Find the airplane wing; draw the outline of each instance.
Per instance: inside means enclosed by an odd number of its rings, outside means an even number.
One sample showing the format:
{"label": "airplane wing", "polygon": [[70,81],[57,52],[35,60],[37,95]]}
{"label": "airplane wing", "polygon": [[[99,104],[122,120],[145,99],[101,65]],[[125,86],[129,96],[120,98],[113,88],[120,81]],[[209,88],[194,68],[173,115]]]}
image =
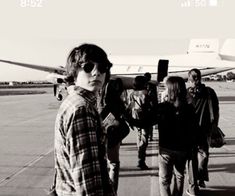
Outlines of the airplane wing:
{"label": "airplane wing", "polygon": [[228,55],[220,54],[221,59],[231,61],[235,61],[235,56],[233,55]]}
{"label": "airplane wing", "polygon": [[[210,75],[219,73],[227,71],[234,69],[235,68],[228,67],[224,67],[226,68],[210,68],[200,69],[202,77]],[[173,75],[175,76],[179,76],[185,79],[186,81],[188,77],[188,73],[189,69],[188,71],[180,72],[176,73],[178,72],[171,72],[170,71],[169,76]]]}
{"label": "airplane wing", "polygon": [[[143,74],[147,72],[154,74],[158,71],[158,64],[159,60],[165,59],[169,61],[169,67],[168,71],[170,74],[176,74],[181,76],[185,79],[185,72],[186,72],[193,68],[197,68],[201,70],[203,76],[217,73],[225,71],[232,69],[235,69],[235,39],[228,39],[227,38],[219,54],[219,39],[192,39],[190,41],[188,50],[187,54],[179,55],[157,56],[141,55],[129,56],[131,55],[116,56],[110,55],[109,58],[114,65],[111,70],[111,74],[115,76],[116,75],[125,76],[125,78],[129,77],[133,78],[137,75]],[[54,67],[38,65],[17,62],[5,60],[0,60],[0,62],[12,64],[25,67],[43,71],[58,74],[65,75],[65,67]],[[207,69],[212,68],[214,69]]]}
{"label": "airplane wing", "polygon": [[219,54],[214,52],[209,51],[205,51],[201,52],[190,49],[195,52],[182,55],[155,56],[111,56],[111,62],[114,62],[114,65],[111,71],[113,77],[120,77],[124,82],[125,87],[132,88],[131,84],[133,84],[133,78],[138,75],[142,75],[147,72],[151,73],[153,82],[156,82],[158,79],[158,67],[160,62],[165,60],[169,61],[168,76],[179,76],[187,80],[188,76],[188,72],[193,68],[197,68],[201,71],[202,77],[227,71],[235,69],[235,62],[227,59],[222,60]]}
{"label": "airplane wing", "polygon": [[[123,82],[124,88],[129,89],[133,88],[134,78],[138,75],[143,75],[147,72],[151,73],[152,77],[152,82],[156,84],[163,79],[166,75],[173,76],[171,75],[180,76],[186,80],[187,80],[188,76],[188,71],[193,68],[197,68],[201,71],[201,75],[205,76],[222,72],[230,70],[235,69],[235,54],[233,53],[235,48],[235,39],[227,41],[220,54],[219,55],[218,48],[218,40],[210,39],[212,40],[191,40],[189,48],[187,54],[182,55],[156,56],[140,56],[142,55],[134,56],[109,56],[109,58],[114,65],[111,70],[111,78],[121,78]],[[59,93],[57,93],[57,88],[62,85],[64,77],[66,77],[66,71],[64,67],[54,67],[31,64],[5,60],[0,59],[0,62],[5,63],[11,64],[24,67],[47,72],[50,73],[46,79],[50,82],[54,84],[54,93],[58,100],[62,100],[62,95]]]}
{"label": "airplane wing", "polygon": [[65,68],[59,67],[54,67],[39,65],[31,64],[23,63],[12,61],[4,60],[0,59],[0,62],[16,65],[20,66],[34,69],[47,72],[51,73],[55,73],[63,75],[65,72]]}
{"label": "airplane wing", "polygon": [[[123,82],[124,87],[128,89],[129,89],[133,88],[134,80],[135,77],[139,75],[145,75],[143,74],[147,72],[141,72],[143,73],[139,73],[127,74],[129,73],[123,74],[111,74],[111,78],[121,78]],[[228,67],[224,67],[226,68],[209,68],[199,69],[201,72],[202,77],[206,76],[223,72],[231,70],[235,68]],[[186,82],[188,78],[188,72],[191,70],[189,69],[186,70],[182,71],[172,71],[168,72],[168,76],[178,76],[182,77]],[[152,82],[156,84],[158,83],[157,80],[158,74],[155,70],[155,72],[150,72],[152,77]],[[156,67],[155,69],[157,69]]]}
{"label": "airplane wing", "polygon": [[[150,72],[152,75],[152,80],[157,83],[157,70],[159,65],[157,61],[162,60],[161,58],[147,56],[147,58],[139,56],[134,57],[129,57],[129,60],[126,55],[124,58],[120,57],[122,60],[121,64],[116,58],[112,61],[114,65],[111,70],[111,77],[114,78],[118,77],[122,79],[125,87],[128,88],[133,88],[134,78],[138,75],[142,75],[147,72]],[[188,71],[193,68],[197,68],[201,70],[202,76],[205,76],[222,72],[230,70],[235,69],[235,62],[229,62],[229,67],[225,67],[228,65],[228,61],[216,60],[212,62],[206,61],[208,62],[203,62],[204,57],[200,59],[195,62],[197,60],[190,60],[193,56],[185,55],[176,55],[174,56],[164,56],[164,59],[169,59],[169,68],[168,75],[172,76],[173,75],[181,76],[186,80],[188,75]],[[53,74],[53,76],[48,77],[51,83],[57,83],[57,78],[65,75],[65,68],[61,67],[54,67],[23,63],[12,61],[4,60],[0,59],[0,62],[11,64],[38,70],[48,72]],[[200,66],[202,62],[204,66]],[[149,63],[147,64],[143,62]]]}

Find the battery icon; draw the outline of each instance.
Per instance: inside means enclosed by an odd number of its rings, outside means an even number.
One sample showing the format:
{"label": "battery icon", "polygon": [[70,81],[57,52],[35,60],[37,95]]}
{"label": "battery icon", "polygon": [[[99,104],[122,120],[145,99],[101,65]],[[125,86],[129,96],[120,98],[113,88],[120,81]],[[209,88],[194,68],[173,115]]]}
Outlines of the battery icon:
{"label": "battery icon", "polygon": [[208,5],[214,7],[216,7],[218,4],[218,0],[209,0]]}

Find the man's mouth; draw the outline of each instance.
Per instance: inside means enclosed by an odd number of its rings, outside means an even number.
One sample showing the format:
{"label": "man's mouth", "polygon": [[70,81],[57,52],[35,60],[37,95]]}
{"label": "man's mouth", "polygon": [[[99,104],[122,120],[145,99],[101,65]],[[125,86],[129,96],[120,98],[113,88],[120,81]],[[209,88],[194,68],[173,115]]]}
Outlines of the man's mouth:
{"label": "man's mouth", "polygon": [[89,82],[95,84],[100,84],[102,82],[99,80],[93,80]]}

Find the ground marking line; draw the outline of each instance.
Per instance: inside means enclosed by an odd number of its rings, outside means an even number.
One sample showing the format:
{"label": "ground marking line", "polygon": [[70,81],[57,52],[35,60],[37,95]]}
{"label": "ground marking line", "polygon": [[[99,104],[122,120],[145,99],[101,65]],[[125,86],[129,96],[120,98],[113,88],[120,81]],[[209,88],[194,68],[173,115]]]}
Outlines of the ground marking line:
{"label": "ground marking line", "polygon": [[52,149],[48,149],[50,150],[46,152],[44,153],[43,153],[37,157],[36,158],[36,159],[30,161],[21,167],[21,169],[10,175],[0,180],[0,186],[2,186],[6,184],[7,183],[11,182],[14,178],[15,177],[17,176],[34,164],[43,158],[47,155],[51,153],[54,149],[55,148],[50,148]]}

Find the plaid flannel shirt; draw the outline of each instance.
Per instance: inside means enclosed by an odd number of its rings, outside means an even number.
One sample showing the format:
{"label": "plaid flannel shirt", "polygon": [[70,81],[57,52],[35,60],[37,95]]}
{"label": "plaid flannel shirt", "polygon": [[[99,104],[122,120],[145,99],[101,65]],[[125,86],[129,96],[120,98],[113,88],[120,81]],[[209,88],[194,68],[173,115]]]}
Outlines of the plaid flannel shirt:
{"label": "plaid flannel shirt", "polygon": [[106,153],[106,149],[104,141],[104,135],[100,119],[96,107],[96,101],[95,94],[79,87],[76,87],[74,93],[68,96],[61,105],[57,115],[55,126],[55,167],[57,175],[56,176],[56,188],[57,194],[65,196],[70,195],[83,196],[87,195],[92,196],[111,196],[115,195],[112,184],[109,179],[107,166]]}

